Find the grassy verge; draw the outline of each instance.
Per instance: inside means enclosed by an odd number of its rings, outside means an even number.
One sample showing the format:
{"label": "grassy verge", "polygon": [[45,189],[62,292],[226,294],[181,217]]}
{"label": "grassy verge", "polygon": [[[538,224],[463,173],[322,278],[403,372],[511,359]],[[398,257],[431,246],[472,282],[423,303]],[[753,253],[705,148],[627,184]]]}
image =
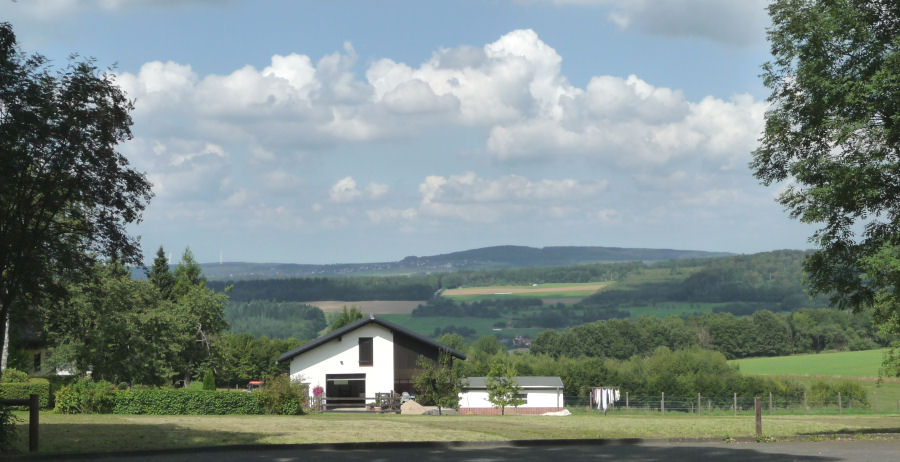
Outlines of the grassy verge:
{"label": "grassy verge", "polygon": [[[98,452],[243,444],[323,443],[369,441],[494,441],[528,439],[607,438],[717,438],[754,435],[754,422],[751,416],[625,416],[579,415],[564,417],[518,416],[440,416],[361,415],[267,416],[129,416],[103,415],[69,416],[46,413],[41,416],[41,452]],[[764,416],[764,434],[779,436],[810,435],[830,435],[836,433],[861,433],[900,432],[900,415],[881,416]],[[19,428],[24,436],[25,423]]]}

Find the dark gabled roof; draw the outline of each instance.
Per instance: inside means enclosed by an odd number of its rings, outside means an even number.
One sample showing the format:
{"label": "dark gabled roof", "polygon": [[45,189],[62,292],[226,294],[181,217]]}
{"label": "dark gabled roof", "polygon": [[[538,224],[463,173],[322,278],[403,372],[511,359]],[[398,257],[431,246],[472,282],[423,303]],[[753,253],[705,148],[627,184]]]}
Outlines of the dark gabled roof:
{"label": "dark gabled roof", "polygon": [[[519,376],[514,378],[518,383],[519,387],[525,389],[550,389],[563,388],[563,384],[559,376]],[[486,377],[469,377],[464,379],[468,384],[463,388],[470,389],[486,389]]]}
{"label": "dark gabled roof", "polygon": [[466,356],[462,352],[439,343],[433,340],[392,323],[370,316],[370,317],[357,321],[307,343],[281,355],[276,362],[280,362],[294,357],[319,346],[343,335],[347,333],[370,323],[376,323],[396,333],[397,332],[444,351],[455,357],[465,360]]}

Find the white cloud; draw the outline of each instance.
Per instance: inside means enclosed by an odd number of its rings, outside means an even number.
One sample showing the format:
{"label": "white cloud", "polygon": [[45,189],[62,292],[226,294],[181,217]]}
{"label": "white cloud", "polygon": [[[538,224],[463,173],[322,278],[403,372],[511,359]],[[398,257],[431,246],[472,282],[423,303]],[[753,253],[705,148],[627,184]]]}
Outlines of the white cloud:
{"label": "white cloud", "polygon": [[270,65],[261,70],[247,66],[225,75],[197,76],[189,66],[168,62],[147,62],[137,74],[123,73],[118,76],[123,87],[136,101],[136,121],[148,133],[175,133],[184,138],[192,136],[243,144],[256,162],[269,162],[297,149],[316,150],[334,143],[421,136],[428,130],[450,126],[481,128],[487,133],[486,152],[501,161],[522,158],[549,159],[572,155],[610,160],[621,165],[664,164],[678,158],[695,157],[717,162],[723,169],[744,163],[761,130],[765,103],[743,94],[727,99],[709,97],[690,102],[680,90],[655,86],[633,75],[628,77],[594,76],[585,88],[573,87],[561,72],[562,57],[531,30],[515,30],[480,48],[468,46],[437,50],[429,60],[416,67],[386,59],[375,60],[365,71],[365,81],[355,78],[356,52],[348,42],[342,52],[328,55],[315,62],[308,56],[295,53],[271,57]]}
{"label": "white cloud", "polygon": [[517,175],[508,175],[492,180],[482,178],[471,171],[458,175],[444,176],[428,176],[419,187],[421,198],[420,209],[421,213],[434,216],[461,219],[465,221],[486,222],[498,221],[503,215],[538,212],[552,215],[571,214],[576,210],[569,207],[583,199],[596,197],[606,189],[607,181],[581,182],[573,179],[553,180],[546,179],[534,182]]}
{"label": "white cloud", "polygon": [[300,178],[288,172],[281,170],[273,170],[263,175],[261,185],[267,189],[275,191],[288,191],[296,189],[302,182]]}
{"label": "white cloud", "polygon": [[401,209],[387,208],[381,208],[377,209],[367,210],[366,213],[370,221],[376,224],[385,223],[393,223],[399,220],[406,221],[410,221],[416,219],[418,215],[418,211],[414,208]]}
{"label": "white cloud", "polygon": [[230,0],[19,0],[23,13],[36,19],[47,21],[57,19],[62,16],[69,15],[79,11],[89,12],[94,11],[115,11],[138,7],[169,7],[193,3],[210,4],[223,4]]}
{"label": "white cloud", "polygon": [[768,0],[553,0],[554,3],[561,5],[601,6],[610,8],[608,19],[622,29],[634,28],[641,32],[656,35],[683,37],[701,37],[728,44],[745,45],[762,41],[765,36],[765,29],[768,19],[765,9]]}
{"label": "white cloud", "polygon": [[356,182],[352,177],[348,176],[336,182],[331,188],[329,194],[330,199],[334,202],[341,203],[351,202],[359,198],[376,199],[386,194],[390,190],[388,185],[371,182],[363,190],[358,187]]}

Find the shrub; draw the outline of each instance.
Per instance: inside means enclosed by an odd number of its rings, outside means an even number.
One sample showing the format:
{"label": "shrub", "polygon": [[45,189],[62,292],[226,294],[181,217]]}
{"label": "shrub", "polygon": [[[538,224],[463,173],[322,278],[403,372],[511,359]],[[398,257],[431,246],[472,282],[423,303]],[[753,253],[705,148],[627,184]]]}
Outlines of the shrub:
{"label": "shrub", "polygon": [[216,390],[214,373],[210,370],[206,370],[203,380],[203,390],[212,391]]}
{"label": "shrub", "polygon": [[109,413],[113,406],[113,392],[115,388],[111,383],[104,381],[94,381],[89,378],[83,378],[72,384],[62,387],[55,395],[55,409],[59,412],[66,414],[75,413]]}
{"label": "shrub", "polygon": [[278,376],[268,378],[263,386],[257,394],[260,396],[260,401],[266,413],[271,414],[294,415],[302,414],[303,410],[307,405],[308,397],[306,387],[297,382],[292,381],[288,375],[283,374]]}
{"label": "shrub", "polygon": [[0,454],[4,453],[11,452],[18,438],[18,434],[16,430],[16,425],[19,420],[12,412],[12,408],[8,406],[0,405]]}
{"label": "shrub", "polygon": [[[28,399],[31,394],[38,394],[40,398],[40,405],[43,409],[49,407],[50,391],[50,383],[46,379],[40,378],[33,378],[23,382],[8,382],[0,383],[0,399]],[[4,380],[7,374],[4,371]]]}
{"label": "shrub", "polygon": [[864,407],[869,405],[868,395],[864,387],[858,382],[847,380],[843,380],[838,382],[815,381],[810,387],[808,400],[810,405],[815,406],[837,405],[838,401],[838,394],[840,391],[842,402],[845,407],[852,403],[857,403],[858,406]]}
{"label": "shrub", "polygon": [[0,380],[0,383],[20,383],[28,381],[28,374],[22,371],[10,368],[3,370],[2,380]]}
{"label": "shrub", "polygon": [[258,393],[215,391],[202,391],[162,389],[134,389],[125,391],[115,391],[114,396],[114,405],[111,410],[115,414],[188,415],[262,414],[262,408]]}

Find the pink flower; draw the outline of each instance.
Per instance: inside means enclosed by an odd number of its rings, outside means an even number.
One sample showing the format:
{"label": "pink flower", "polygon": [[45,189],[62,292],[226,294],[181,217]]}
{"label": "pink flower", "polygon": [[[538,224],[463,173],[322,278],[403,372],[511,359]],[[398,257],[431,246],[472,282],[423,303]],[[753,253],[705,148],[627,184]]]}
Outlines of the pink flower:
{"label": "pink flower", "polygon": [[315,386],[312,391],[314,396],[317,397],[321,396],[323,394],[324,390],[321,386]]}

